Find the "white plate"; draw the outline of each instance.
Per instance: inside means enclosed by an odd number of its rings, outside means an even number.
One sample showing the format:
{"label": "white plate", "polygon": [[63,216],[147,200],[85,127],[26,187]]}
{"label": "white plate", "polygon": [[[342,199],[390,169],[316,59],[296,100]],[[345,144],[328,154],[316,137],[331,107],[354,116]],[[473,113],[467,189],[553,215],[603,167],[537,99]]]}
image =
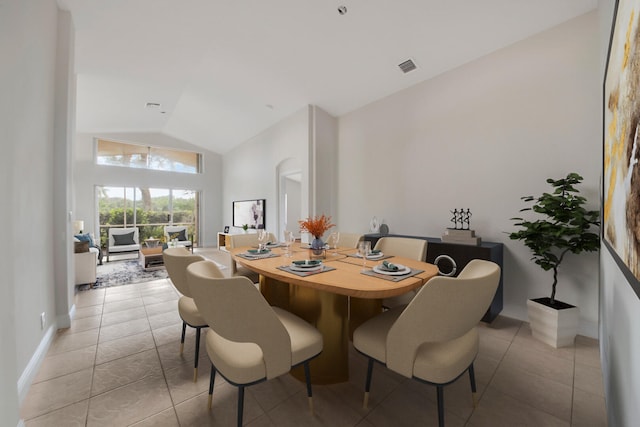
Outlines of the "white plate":
{"label": "white plate", "polygon": [[268,248],[276,248],[281,246],[281,244],[279,243],[269,243],[265,246]]}
{"label": "white plate", "polygon": [[393,264],[398,267],[398,271],[388,271],[383,269],[378,265],[377,265],[373,267],[373,271],[380,274],[389,275],[405,275],[410,273],[411,269],[408,267],[398,264]]}
{"label": "white plate", "polygon": [[289,267],[292,271],[305,272],[312,272],[319,271],[323,269],[323,265],[321,264],[316,266],[308,267],[302,267],[291,264]]}

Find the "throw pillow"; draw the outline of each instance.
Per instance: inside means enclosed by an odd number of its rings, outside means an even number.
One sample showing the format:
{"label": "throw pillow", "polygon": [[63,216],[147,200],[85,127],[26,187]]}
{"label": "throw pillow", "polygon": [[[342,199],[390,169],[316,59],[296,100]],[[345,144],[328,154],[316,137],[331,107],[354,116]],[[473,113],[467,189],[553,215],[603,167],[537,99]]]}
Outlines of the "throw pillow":
{"label": "throw pillow", "polygon": [[129,232],[131,233],[123,234],[114,234],[112,235],[114,239],[114,245],[116,246],[129,245],[135,245],[136,243],[133,238],[134,232]]}
{"label": "throw pillow", "polygon": [[88,233],[84,234],[80,234],[73,236],[76,238],[81,241],[88,242],[89,246],[91,247],[95,246],[92,238],[90,234]]}
{"label": "throw pillow", "polygon": [[179,240],[177,241],[187,241],[186,234],[186,230],[183,229],[178,232],[174,232],[170,233],[170,240],[172,240],[176,238]]}
{"label": "throw pillow", "polygon": [[74,242],[74,253],[82,253],[89,252],[89,242],[85,241],[80,241],[78,242]]}

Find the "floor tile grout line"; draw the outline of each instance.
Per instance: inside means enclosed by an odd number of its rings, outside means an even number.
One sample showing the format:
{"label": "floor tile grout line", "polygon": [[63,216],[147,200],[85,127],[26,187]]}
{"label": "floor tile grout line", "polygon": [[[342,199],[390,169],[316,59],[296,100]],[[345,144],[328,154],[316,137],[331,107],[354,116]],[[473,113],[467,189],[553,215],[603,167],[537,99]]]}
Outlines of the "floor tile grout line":
{"label": "floor tile grout line", "polygon": [[[494,378],[499,368],[502,364],[507,354],[519,332],[524,327],[526,322],[523,321],[517,331],[500,361],[489,382],[484,392],[486,392]],[[529,403],[509,394],[507,394],[499,390],[495,390],[508,396],[532,409],[542,412],[555,418],[562,421],[566,421],[556,415],[549,412],[545,409],[536,407],[529,404]],[[542,378],[546,380],[553,381],[557,384],[567,386],[567,385],[532,372],[527,371],[519,368],[514,368],[517,370],[536,377]],[[569,422],[569,426],[571,426],[571,421],[573,409],[573,399],[574,387],[571,386],[571,397]],[[573,369],[575,374],[575,362],[573,363]],[[572,378],[573,383],[575,380],[575,375]],[[575,350],[573,356],[575,359]],[[479,403],[482,398],[480,396]]]}

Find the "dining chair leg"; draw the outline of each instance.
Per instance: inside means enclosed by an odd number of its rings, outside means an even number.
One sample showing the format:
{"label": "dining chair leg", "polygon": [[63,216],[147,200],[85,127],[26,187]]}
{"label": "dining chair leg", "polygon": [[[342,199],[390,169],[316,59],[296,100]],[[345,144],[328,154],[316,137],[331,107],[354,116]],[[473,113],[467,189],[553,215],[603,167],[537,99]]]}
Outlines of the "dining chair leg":
{"label": "dining chair leg", "polygon": [[199,356],[200,339],[201,333],[201,327],[196,327],[196,340],[194,368],[194,382],[197,382],[198,360]]}
{"label": "dining chair leg", "polygon": [[364,409],[367,409],[368,405],[370,387],[371,383],[373,367],[374,362],[373,358],[369,358],[368,363],[366,380],[365,387],[363,406]]}
{"label": "dining chair leg", "polygon": [[241,385],[240,384],[238,391],[238,408],[237,421],[237,425],[238,427],[242,427],[243,411],[244,395],[245,387]]}
{"label": "dining chair leg", "polygon": [[440,385],[437,385],[437,399],[438,417],[439,427],[444,427],[444,409],[443,394],[443,390],[444,386]]}
{"label": "dining chair leg", "polygon": [[471,387],[473,403],[474,408],[478,407],[477,406],[477,399],[475,375],[473,363],[472,362],[468,369]]}
{"label": "dining chair leg", "polygon": [[186,326],[187,326],[185,321],[183,321],[182,326],[181,342],[180,349],[180,355],[184,354],[183,353],[184,345],[186,330]]}
{"label": "dining chair leg", "polygon": [[208,409],[211,410],[212,406],[212,401],[213,391],[216,373],[216,369],[212,363],[211,366],[211,370],[210,379],[209,390],[208,405]]}
{"label": "dining chair leg", "polygon": [[312,388],[310,376],[310,372],[309,361],[307,361],[303,363],[304,369],[306,383],[308,399],[310,412],[313,413],[314,411],[312,395]]}

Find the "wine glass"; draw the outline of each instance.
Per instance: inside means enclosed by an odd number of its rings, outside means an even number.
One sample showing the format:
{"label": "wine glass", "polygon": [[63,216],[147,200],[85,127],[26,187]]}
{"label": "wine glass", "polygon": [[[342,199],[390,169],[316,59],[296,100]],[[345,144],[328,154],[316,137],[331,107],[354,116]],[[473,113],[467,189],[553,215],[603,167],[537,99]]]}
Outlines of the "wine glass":
{"label": "wine glass", "polygon": [[295,240],[295,238],[292,231],[285,230],[284,233],[285,257],[291,257],[292,255],[291,250],[291,246],[292,244]]}
{"label": "wine glass", "polygon": [[259,252],[261,252],[266,249],[266,246],[268,242],[269,234],[265,229],[259,229],[258,232],[258,248]]}
{"label": "wine glass", "polygon": [[330,234],[327,240],[327,245],[328,243],[329,247],[334,249],[333,255],[336,256],[338,255],[337,248],[338,248],[339,236],[339,232],[335,231]]}
{"label": "wine glass", "polygon": [[362,257],[363,261],[363,273],[366,269],[366,261],[371,251],[371,242],[369,241],[360,241],[358,245],[358,254]]}

